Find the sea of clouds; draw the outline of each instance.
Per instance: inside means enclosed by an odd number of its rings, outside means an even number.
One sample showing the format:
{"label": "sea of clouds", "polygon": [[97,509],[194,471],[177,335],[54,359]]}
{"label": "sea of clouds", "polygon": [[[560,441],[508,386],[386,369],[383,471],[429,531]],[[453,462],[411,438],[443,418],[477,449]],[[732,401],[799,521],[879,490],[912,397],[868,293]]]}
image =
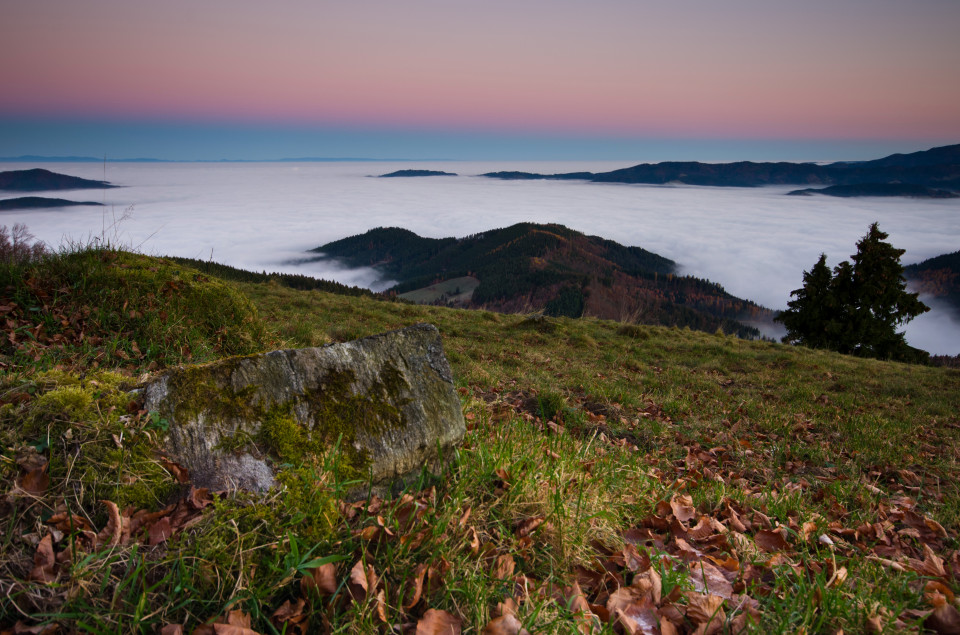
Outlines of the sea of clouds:
{"label": "sea of clouds", "polygon": [[[625,162],[441,162],[217,163],[2,164],[3,170],[39,167],[86,178],[105,179],[124,188],[50,193],[58,197],[107,203],[105,207],[79,207],[0,213],[0,224],[25,223],[35,236],[51,245],[104,239],[151,254],[210,259],[246,269],[297,272],[375,288],[384,286],[376,271],[339,268],[323,262],[295,263],[311,248],[379,226],[400,226],[429,237],[462,236],[523,221],[558,223],[628,245],[637,245],[679,262],[682,272],[719,282],[732,294],[781,310],[822,251],[832,266],[855,252],[855,243],[876,220],[895,246],[907,250],[901,262],[908,264],[960,249],[960,200],[803,197],[785,196],[790,187],[736,188],[596,184],[579,181],[503,181],[476,176],[489,171],[518,170],[547,173],[609,170],[628,166]],[[940,306],[907,325],[907,340],[913,345],[938,354],[960,354],[960,325]],[[399,169],[433,169],[459,173],[458,177],[369,178]],[[5,192],[0,199],[19,195]]]}

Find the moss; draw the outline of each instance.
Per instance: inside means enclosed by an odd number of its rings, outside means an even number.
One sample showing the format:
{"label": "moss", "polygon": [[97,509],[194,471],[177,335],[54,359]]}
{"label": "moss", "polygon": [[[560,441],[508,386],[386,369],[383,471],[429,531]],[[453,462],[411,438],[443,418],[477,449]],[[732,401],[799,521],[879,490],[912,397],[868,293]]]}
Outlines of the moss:
{"label": "moss", "polygon": [[238,392],[231,387],[230,379],[234,371],[244,357],[234,357],[212,364],[190,366],[179,369],[170,375],[169,386],[171,393],[176,394],[176,402],[172,407],[171,413],[176,420],[183,421],[194,420],[202,413],[218,422],[254,418],[259,414],[249,402],[257,388],[251,385]]}
{"label": "moss", "polygon": [[339,443],[338,473],[348,479],[365,478],[371,461],[365,450],[356,449],[358,434],[380,434],[403,425],[403,415],[399,408],[388,400],[391,395],[400,407],[409,403],[409,399],[399,397],[409,387],[401,372],[393,364],[387,364],[380,373],[380,381],[375,382],[365,394],[353,393],[356,377],[352,370],[330,371],[315,389],[306,394],[314,422],[311,434],[312,439],[329,447]]}
{"label": "moss", "polygon": [[79,385],[67,385],[50,390],[40,395],[36,400],[32,410],[35,417],[47,419],[52,418],[74,420],[81,420],[89,417],[91,406],[93,399],[91,393]]}
{"label": "moss", "polygon": [[293,418],[291,407],[274,406],[262,417],[261,426],[256,438],[262,448],[275,456],[283,462],[294,464],[300,464],[308,454],[317,455],[320,451],[318,441],[309,439],[303,428]]}
{"label": "moss", "polygon": [[76,376],[61,370],[50,370],[45,372],[38,374],[36,378],[36,382],[39,388],[46,391],[58,387],[79,386],[81,382]]}

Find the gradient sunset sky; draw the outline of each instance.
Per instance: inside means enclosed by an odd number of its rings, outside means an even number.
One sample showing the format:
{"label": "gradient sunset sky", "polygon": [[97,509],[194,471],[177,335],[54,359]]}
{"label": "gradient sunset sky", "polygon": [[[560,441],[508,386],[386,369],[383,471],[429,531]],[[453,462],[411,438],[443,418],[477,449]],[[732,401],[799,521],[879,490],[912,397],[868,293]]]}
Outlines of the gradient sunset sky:
{"label": "gradient sunset sky", "polygon": [[164,0],[158,3],[123,0],[4,0],[0,26],[0,157],[33,154],[187,159],[317,157],[496,159],[755,159],[820,160],[868,158],[960,142],[960,0],[670,0],[402,0]]}

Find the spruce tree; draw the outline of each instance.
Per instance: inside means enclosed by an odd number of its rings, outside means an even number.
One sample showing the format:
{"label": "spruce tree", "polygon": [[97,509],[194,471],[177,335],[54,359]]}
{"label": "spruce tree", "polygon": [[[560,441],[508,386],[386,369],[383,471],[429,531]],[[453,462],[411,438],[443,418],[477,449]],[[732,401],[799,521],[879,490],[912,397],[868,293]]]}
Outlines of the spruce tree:
{"label": "spruce tree", "polygon": [[866,234],[857,244],[857,253],[851,257],[852,263],[843,261],[830,273],[824,253],[809,272],[804,272],[804,286],[790,293],[796,297],[776,319],[788,329],[783,341],[817,348],[828,348],[842,353],[906,361],[922,361],[927,354],[909,346],[897,328],[928,309],[913,292],[908,294],[900,258],[905,252],[884,241],[889,236],[880,230],[877,223],[873,223]]}
{"label": "spruce tree", "polygon": [[857,244],[857,253],[852,256],[854,285],[857,292],[857,313],[856,326],[859,348],[857,352],[866,356],[885,358],[890,357],[899,358],[908,348],[903,335],[896,332],[896,328],[930,309],[918,299],[917,293],[908,293],[900,259],[905,250],[895,248],[885,240],[889,235],[879,230],[878,223],[873,223],[868,232]]}
{"label": "spruce tree", "polygon": [[811,270],[803,273],[803,287],[791,292],[791,296],[796,296],[795,300],[788,302],[789,309],[781,313],[776,319],[784,324],[789,334],[783,340],[787,342],[802,344],[815,348],[827,348],[830,340],[829,327],[831,319],[831,288],[832,274],[826,263],[826,254],[821,254],[820,258]]}

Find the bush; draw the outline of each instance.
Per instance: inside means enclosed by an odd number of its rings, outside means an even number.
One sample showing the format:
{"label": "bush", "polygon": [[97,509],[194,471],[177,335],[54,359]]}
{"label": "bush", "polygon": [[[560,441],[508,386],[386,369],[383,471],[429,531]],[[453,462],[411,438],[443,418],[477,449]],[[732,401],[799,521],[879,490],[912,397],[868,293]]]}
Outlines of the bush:
{"label": "bush", "polygon": [[23,224],[14,224],[11,230],[5,225],[0,225],[0,263],[12,266],[24,265],[41,259],[49,254],[45,244],[41,242],[31,242],[34,237]]}

